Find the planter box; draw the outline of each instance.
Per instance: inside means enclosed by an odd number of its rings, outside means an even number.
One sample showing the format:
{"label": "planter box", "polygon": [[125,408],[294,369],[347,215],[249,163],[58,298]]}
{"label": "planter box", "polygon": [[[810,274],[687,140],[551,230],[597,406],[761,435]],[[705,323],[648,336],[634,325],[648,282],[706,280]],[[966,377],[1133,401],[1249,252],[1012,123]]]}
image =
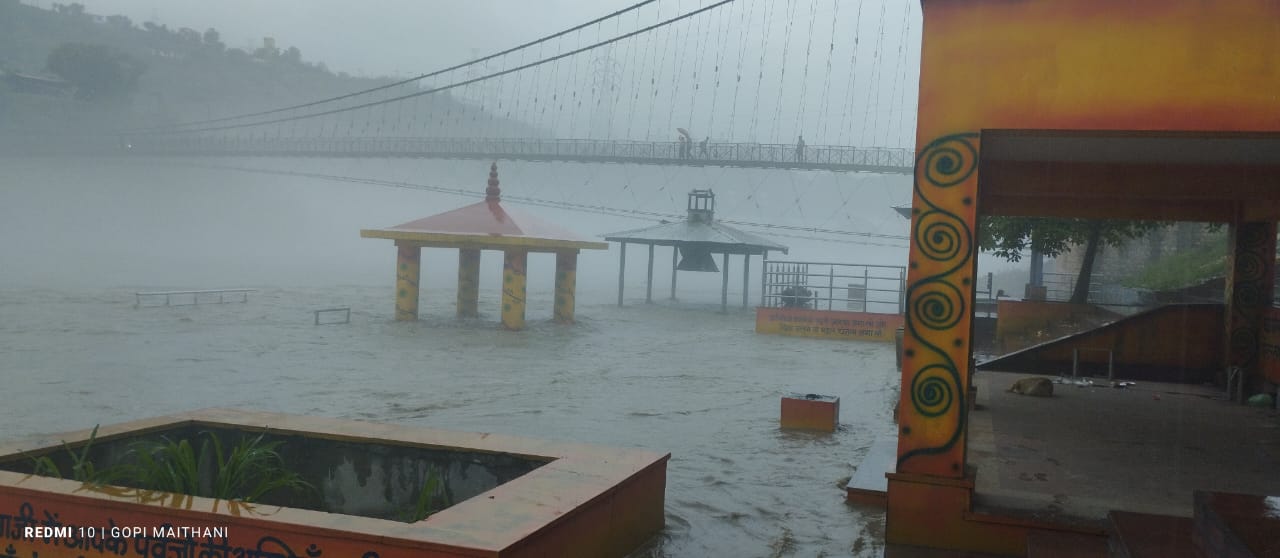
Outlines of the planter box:
{"label": "planter box", "polygon": [[[266,439],[284,441],[277,449],[289,467],[317,489],[298,493],[281,490],[253,504],[113,486],[90,486],[80,482],[32,475],[32,457],[47,455],[68,471],[61,439],[74,448],[87,442],[90,431],[0,445],[0,556],[44,557],[101,555],[199,557],[351,556],[361,558],[485,556],[625,556],[663,527],[667,454],[493,435],[235,410],[211,409],[100,428],[89,455],[99,468],[120,461],[136,441],[187,438],[211,433],[225,439],[267,431]],[[416,500],[429,470],[436,470],[453,505],[413,524],[399,520]]]}
{"label": "planter box", "polygon": [[782,429],[791,429],[814,430],[828,432],[834,432],[838,429],[839,417],[839,397],[814,394],[792,394],[781,398],[780,423]]}

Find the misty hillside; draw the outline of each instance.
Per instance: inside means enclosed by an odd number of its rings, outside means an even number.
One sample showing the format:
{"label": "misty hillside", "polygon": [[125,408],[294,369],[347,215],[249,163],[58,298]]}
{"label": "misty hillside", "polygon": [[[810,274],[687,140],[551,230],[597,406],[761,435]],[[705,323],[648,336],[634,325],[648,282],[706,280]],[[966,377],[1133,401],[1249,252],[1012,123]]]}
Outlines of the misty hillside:
{"label": "misty hillside", "polygon": [[[17,0],[0,0],[0,109],[0,133],[93,132],[216,118],[264,110],[340,95],[394,82],[389,78],[360,78],[329,71],[323,62],[308,61],[299,49],[265,40],[252,51],[225,46],[217,29],[172,29],[162,24],[133,22],[126,16],[89,14],[78,4],[54,4],[51,10],[22,4]],[[429,95],[409,109],[422,111],[421,120],[432,122],[430,136],[466,135],[462,129],[477,120],[480,110],[443,93]],[[535,137],[543,134],[525,124],[484,115],[488,132],[506,136]],[[127,75],[116,88],[103,92],[77,83],[77,78],[105,80],[113,77],[102,68],[119,64]],[[58,68],[50,68],[51,54],[66,45],[79,46],[68,50]],[[401,94],[438,84],[410,84],[393,90]]]}

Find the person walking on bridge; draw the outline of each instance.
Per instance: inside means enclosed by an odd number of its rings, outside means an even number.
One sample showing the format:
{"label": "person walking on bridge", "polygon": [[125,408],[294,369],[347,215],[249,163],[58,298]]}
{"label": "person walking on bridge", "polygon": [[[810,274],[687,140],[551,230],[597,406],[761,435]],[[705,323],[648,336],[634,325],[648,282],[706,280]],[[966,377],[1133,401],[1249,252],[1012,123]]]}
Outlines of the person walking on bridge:
{"label": "person walking on bridge", "polygon": [[699,156],[704,159],[708,158],[708,145],[710,138],[708,135],[700,144]]}
{"label": "person walking on bridge", "polygon": [[805,146],[805,142],[802,135],[800,135],[797,142],[796,147],[796,163],[802,163],[805,161],[804,154]]}

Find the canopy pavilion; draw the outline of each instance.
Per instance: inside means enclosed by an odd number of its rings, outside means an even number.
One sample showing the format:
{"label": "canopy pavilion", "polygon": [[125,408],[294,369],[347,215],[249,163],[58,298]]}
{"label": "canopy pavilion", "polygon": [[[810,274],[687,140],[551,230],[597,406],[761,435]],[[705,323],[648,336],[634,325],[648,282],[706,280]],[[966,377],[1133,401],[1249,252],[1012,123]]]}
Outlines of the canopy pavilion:
{"label": "canopy pavilion", "polygon": [[393,239],[398,251],[397,261],[395,318],[399,321],[418,320],[421,248],[453,248],[459,251],[457,302],[457,317],[474,317],[478,315],[479,267],[481,250],[498,250],[504,253],[501,323],[506,329],[519,330],[524,328],[526,301],[526,266],[528,254],[532,252],[554,253],[556,257],[554,320],[561,323],[572,323],[574,319],[577,259],[579,251],[585,249],[608,249],[607,243],[589,241],[560,227],[519,211],[502,207],[496,162],[491,165],[484,201],[384,229],[361,229],[361,237]]}
{"label": "canopy pavilion", "polygon": [[[721,272],[722,276],[721,310],[727,312],[730,254],[741,254],[743,258],[743,283],[742,306],[748,307],[749,264],[751,255],[759,255],[766,260],[770,251],[788,252],[788,247],[751,233],[745,232],[716,221],[714,217],[715,194],[710,190],[695,190],[688,195],[687,219],[679,222],[667,222],[646,228],[623,231],[606,235],[605,241],[619,242],[621,246],[618,285],[618,305],[622,307],[625,282],[626,248],[628,243],[648,245],[648,259],[646,291],[646,303],[651,303],[655,245],[672,246],[671,299],[676,299],[677,271]],[[721,270],[717,268],[714,257],[717,253],[723,255]]]}

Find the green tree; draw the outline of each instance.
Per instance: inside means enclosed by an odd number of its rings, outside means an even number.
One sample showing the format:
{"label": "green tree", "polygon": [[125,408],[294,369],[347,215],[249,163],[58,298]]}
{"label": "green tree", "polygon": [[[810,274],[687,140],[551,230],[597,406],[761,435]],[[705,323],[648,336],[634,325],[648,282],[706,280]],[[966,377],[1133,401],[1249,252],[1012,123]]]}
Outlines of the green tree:
{"label": "green tree", "polygon": [[136,90],[140,76],[145,72],[145,65],[122,51],[107,46],[81,43],[62,43],[49,54],[46,63],[48,70],[76,86],[76,97],[81,100],[100,102],[126,99]]}
{"label": "green tree", "polygon": [[1048,257],[1058,256],[1074,246],[1081,245],[1085,247],[1082,263],[1070,301],[1079,305],[1087,302],[1093,269],[1098,251],[1102,246],[1118,246],[1126,240],[1140,237],[1153,230],[1167,225],[1159,222],[991,216],[980,219],[978,230],[979,248],[1007,261],[1018,262],[1024,251],[1036,250]]}

